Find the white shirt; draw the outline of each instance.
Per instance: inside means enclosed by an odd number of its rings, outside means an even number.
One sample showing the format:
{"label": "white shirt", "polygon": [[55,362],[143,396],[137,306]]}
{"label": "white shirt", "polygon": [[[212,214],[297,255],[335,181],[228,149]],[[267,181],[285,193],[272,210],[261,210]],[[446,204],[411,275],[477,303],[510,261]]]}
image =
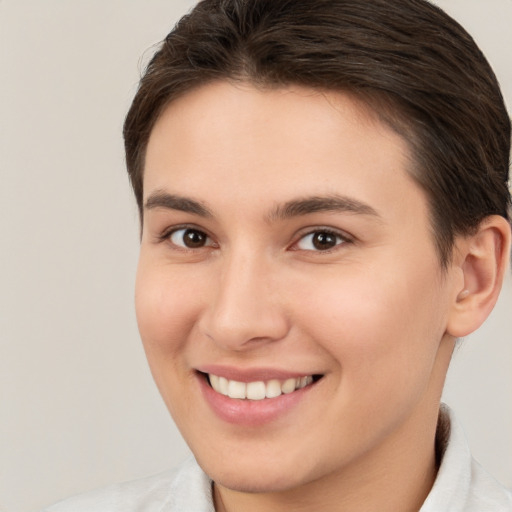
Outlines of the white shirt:
{"label": "white shirt", "polygon": [[[192,457],[183,464],[178,472],[171,471],[137,481],[114,485],[101,490],[88,493],[63,501],[46,509],[41,512],[215,512],[212,495],[212,482]],[[441,407],[441,423],[444,422],[447,439],[445,443],[440,467],[433,487],[419,512],[512,512],[512,492],[503,487],[482,469],[471,456],[463,431],[454,419],[452,414],[446,406]]]}

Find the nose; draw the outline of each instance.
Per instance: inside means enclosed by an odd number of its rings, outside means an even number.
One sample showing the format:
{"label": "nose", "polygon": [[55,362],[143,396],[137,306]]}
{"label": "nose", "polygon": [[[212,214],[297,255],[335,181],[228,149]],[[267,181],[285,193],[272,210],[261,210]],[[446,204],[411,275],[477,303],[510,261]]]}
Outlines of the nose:
{"label": "nose", "polygon": [[280,296],[280,288],[275,277],[278,273],[265,258],[254,255],[245,257],[234,255],[227,258],[221,258],[220,271],[212,282],[214,288],[209,297],[212,301],[206,306],[200,321],[200,329],[206,336],[223,349],[240,351],[249,350],[284,338],[289,330],[289,324],[284,306]]}

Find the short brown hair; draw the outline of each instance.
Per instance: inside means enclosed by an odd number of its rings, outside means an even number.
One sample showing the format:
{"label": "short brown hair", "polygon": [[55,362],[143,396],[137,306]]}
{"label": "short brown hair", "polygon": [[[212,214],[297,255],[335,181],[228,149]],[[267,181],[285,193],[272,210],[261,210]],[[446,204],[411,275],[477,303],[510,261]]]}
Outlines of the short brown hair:
{"label": "short brown hair", "polygon": [[409,172],[428,196],[434,238],[443,268],[449,263],[455,235],[470,234],[488,215],[497,214],[510,220],[510,193],[508,187],[510,144],[510,122],[497,80],[489,64],[469,34],[442,10],[423,0],[203,0],[173,28],[148,65],[125,121],[124,130],[127,167],[142,218],[143,176],[146,147],[155,122],[169,103],[192,89],[216,80],[241,80],[263,87],[276,87],[294,84],[327,90],[348,91],[357,95],[410,144],[414,162]]}

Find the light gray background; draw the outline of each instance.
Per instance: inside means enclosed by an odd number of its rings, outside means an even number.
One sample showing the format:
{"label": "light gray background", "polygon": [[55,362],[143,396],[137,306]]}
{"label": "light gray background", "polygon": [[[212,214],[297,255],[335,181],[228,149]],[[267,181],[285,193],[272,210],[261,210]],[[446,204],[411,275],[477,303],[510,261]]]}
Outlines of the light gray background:
{"label": "light gray background", "polygon": [[[65,496],[109,483],[143,476],[178,464],[187,452],[154,387],[139,342],[133,308],[133,286],[138,246],[137,217],[124,169],[121,135],[122,121],[135,90],[141,65],[151,53],[151,48],[192,4],[191,0],[0,0],[0,417],[0,512],[28,512]],[[502,482],[512,487],[512,320],[512,284],[509,276],[499,306],[485,327],[465,341],[452,364],[445,399],[453,406],[465,428],[476,457]],[[512,101],[512,69],[509,50],[512,46],[512,0],[439,0],[439,4],[465,25],[487,53],[501,81],[509,106]]]}

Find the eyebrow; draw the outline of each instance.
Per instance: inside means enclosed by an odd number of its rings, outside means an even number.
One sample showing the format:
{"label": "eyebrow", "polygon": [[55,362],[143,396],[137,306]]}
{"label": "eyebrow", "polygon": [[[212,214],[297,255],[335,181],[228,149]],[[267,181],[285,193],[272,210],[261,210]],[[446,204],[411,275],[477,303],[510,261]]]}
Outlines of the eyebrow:
{"label": "eyebrow", "polygon": [[277,206],[273,209],[268,217],[270,221],[285,220],[292,217],[302,216],[319,212],[343,212],[380,217],[377,211],[372,207],[358,200],[344,196],[335,194],[326,196],[314,196],[300,199],[292,200]]}
{"label": "eyebrow", "polygon": [[145,203],[144,208],[147,210],[158,208],[162,208],[176,210],[197,215],[203,217],[211,218],[213,215],[211,211],[204,205],[198,201],[178,195],[170,194],[161,190],[157,190],[148,197]]}
{"label": "eyebrow", "polygon": [[[358,200],[340,195],[335,194],[324,196],[313,196],[291,200],[283,204],[278,205],[268,214],[267,219],[271,222],[288,219],[294,217],[303,216],[319,212],[345,212],[354,214],[365,215],[380,217],[377,211],[372,207]],[[203,217],[212,218],[213,214],[210,209],[200,202],[193,199],[182,196],[171,194],[161,190],[157,190],[151,194],[146,201],[144,208],[148,210],[159,208],[171,209],[193,214]]]}

